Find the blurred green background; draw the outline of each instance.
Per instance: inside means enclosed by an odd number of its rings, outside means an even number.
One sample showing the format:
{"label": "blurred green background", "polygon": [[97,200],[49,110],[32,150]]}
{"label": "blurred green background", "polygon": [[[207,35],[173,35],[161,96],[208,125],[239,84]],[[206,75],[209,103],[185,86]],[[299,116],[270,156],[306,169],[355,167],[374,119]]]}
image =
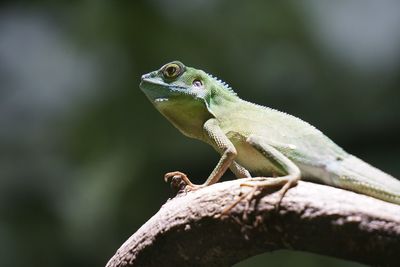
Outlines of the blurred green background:
{"label": "blurred green background", "polygon": [[[186,1],[175,0],[125,1],[1,1],[0,8],[0,256],[2,266],[103,266],[123,242],[157,211],[172,193],[162,179],[164,173],[173,170],[185,171],[199,182],[204,180],[217,162],[218,156],[210,147],[184,137],[155,110],[138,87],[140,75],[158,68],[166,62],[177,59],[188,65],[203,69],[227,81],[242,98],[291,113],[315,125],[347,150],[395,176],[400,177],[400,106],[400,1],[333,1],[221,1],[204,0]],[[343,261],[305,253],[284,251],[260,255],[235,266],[359,266]]]}

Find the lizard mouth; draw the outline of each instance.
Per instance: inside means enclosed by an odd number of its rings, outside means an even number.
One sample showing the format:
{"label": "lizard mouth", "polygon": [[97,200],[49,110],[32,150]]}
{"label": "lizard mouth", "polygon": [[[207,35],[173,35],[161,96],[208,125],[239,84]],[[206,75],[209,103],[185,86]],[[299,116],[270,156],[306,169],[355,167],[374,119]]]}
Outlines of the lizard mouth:
{"label": "lizard mouth", "polygon": [[154,79],[143,77],[142,78],[141,82],[139,86],[141,89],[149,99],[153,102],[162,102],[168,100],[168,85],[159,81],[155,81]]}
{"label": "lizard mouth", "polygon": [[186,87],[177,85],[173,85],[166,83],[161,80],[157,79],[144,75],[141,80],[141,82],[139,86],[141,89],[151,101],[155,103],[159,103],[169,101],[170,97],[182,95],[189,95]]}

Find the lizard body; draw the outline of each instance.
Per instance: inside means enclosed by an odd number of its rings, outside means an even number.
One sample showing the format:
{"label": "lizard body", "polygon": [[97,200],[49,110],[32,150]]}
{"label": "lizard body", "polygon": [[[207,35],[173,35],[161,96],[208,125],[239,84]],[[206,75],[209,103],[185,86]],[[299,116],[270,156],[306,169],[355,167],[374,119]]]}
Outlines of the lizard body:
{"label": "lizard body", "polygon": [[[400,181],[346,152],[320,131],[306,122],[296,117],[270,108],[248,102],[239,98],[228,85],[203,71],[188,67],[177,61],[164,65],[161,69],[143,75],[140,87],[158,110],[178,129],[185,135],[202,141],[211,145],[221,154],[221,158],[217,165],[203,185],[193,185],[185,175],[185,182],[193,189],[200,187],[210,185],[218,181],[228,167],[239,178],[257,176],[254,180],[257,186],[263,187],[281,185],[281,196],[300,179],[313,181],[353,191],[393,203],[400,204]],[[166,177],[177,174],[184,175],[179,172],[168,173]],[[273,176],[280,176],[275,178],[267,178]]]}

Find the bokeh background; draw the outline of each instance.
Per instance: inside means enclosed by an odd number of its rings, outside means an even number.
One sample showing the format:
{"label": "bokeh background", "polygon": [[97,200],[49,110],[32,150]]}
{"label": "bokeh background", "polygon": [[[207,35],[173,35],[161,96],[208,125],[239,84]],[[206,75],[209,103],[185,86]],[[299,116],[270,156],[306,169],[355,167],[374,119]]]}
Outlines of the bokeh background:
{"label": "bokeh background", "polygon": [[[203,69],[227,81],[242,98],[282,110],[309,121],[349,151],[395,176],[400,177],[400,102],[400,2],[395,0],[333,1],[310,0],[300,1],[172,0],[128,1],[24,1],[8,0],[0,3],[0,259],[2,266],[103,266],[123,242],[157,211],[172,193],[162,179],[164,172],[181,169],[199,182],[203,181],[216,164],[218,156],[210,147],[184,137],[155,110],[138,87],[141,74],[157,69],[166,62],[177,59],[188,65]],[[347,262],[301,252],[282,251],[261,255],[240,263],[235,266],[361,266]]]}

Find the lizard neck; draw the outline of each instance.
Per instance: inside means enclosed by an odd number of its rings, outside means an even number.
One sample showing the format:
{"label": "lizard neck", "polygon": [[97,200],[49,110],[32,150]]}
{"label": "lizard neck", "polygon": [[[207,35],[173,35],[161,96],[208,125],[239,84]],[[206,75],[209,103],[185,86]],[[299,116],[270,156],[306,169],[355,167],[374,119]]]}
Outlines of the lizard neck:
{"label": "lizard neck", "polygon": [[240,103],[244,101],[234,94],[230,93],[231,92],[227,92],[223,94],[213,94],[208,101],[208,107],[214,116],[218,119],[225,118],[223,117],[229,116],[229,114],[236,110],[240,107]]}

